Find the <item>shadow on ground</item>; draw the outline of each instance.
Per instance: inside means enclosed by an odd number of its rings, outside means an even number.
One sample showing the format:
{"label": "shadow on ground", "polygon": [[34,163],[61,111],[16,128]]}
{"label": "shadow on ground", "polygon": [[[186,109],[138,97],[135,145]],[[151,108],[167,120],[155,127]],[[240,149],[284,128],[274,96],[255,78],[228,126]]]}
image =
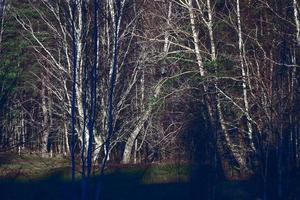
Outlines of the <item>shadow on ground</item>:
{"label": "shadow on ground", "polygon": [[[188,181],[177,181],[162,183],[147,183],[144,178],[146,173],[144,170],[136,171],[132,170],[132,171],[117,170],[110,173],[103,178],[102,197],[101,199],[108,200],[156,200],[203,199],[208,199],[206,195],[207,189],[205,185],[207,179],[203,179],[199,176],[195,179]],[[66,168],[54,171],[47,176],[32,180],[25,179],[7,178],[0,180],[0,199],[5,200],[37,200],[41,199],[46,200],[65,200],[72,199],[72,184],[69,178],[66,178]],[[255,199],[255,188],[249,186],[249,183],[240,183],[232,184],[220,183],[216,188],[216,199],[229,200],[241,199],[246,200]],[[95,193],[95,187],[97,184],[98,178],[94,178],[89,184],[91,189],[88,193],[92,200]],[[76,182],[75,191],[77,199],[80,199],[81,181]]]}
{"label": "shadow on ground", "polygon": [[[187,164],[174,165],[174,164],[138,165],[126,166],[122,165],[110,166],[107,171],[101,182],[101,200],[184,200],[255,200],[262,199],[261,190],[261,185],[258,180],[236,181],[214,180],[214,171],[208,167],[198,166]],[[12,156],[0,155],[0,200],[71,200],[74,193],[77,200],[81,200],[82,182],[80,179],[73,185],[70,179],[71,168],[66,164],[68,161],[60,159],[48,158],[44,159],[39,157],[30,156],[17,158]],[[94,199],[99,181],[99,177],[95,176],[88,183],[89,189],[88,194],[90,199]],[[285,199],[297,200],[300,195],[300,187],[294,187],[298,189],[293,192],[292,198],[288,197]],[[295,178],[292,185],[299,185],[299,179]],[[276,190],[275,185],[272,189]]]}

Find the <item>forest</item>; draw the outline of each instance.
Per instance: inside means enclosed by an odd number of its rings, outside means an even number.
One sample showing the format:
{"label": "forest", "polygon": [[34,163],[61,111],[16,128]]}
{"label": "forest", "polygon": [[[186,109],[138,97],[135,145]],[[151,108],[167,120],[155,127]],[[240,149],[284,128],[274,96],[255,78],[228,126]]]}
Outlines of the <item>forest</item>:
{"label": "forest", "polygon": [[62,199],[83,200],[152,199],[255,200],[300,200],[300,73],[300,0],[0,0],[0,199],[6,200],[23,199]]}

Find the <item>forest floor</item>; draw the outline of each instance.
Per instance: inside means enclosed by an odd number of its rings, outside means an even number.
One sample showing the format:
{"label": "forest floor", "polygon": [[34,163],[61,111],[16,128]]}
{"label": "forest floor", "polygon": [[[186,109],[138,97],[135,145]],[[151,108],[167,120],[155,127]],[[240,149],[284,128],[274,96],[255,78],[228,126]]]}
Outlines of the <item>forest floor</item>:
{"label": "forest floor", "polygon": [[[101,193],[105,200],[155,200],[204,199],[210,199],[206,194],[213,194],[206,189],[210,181],[204,174],[194,173],[200,170],[193,166],[189,165],[159,164],[153,164],[151,165],[111,165],[104,176]],[[70,175],[71,174],[70,161],[66,159],[58,158],[44,158],[34,155],[25,155],[17,156],[14,154],[7,154],[0,153],[0,200],[37,200],[41,199],[46,200],[65,200],[72,199],[71,193],[75,190],[72,186]],[[216,200],[254,200],[259,199],[259,195],[260,187],[252,180],[246,181],[220,181],[216,184],[214,192]],[[82,183],[80,176],[80,166],[78,166],[78,176],[75,187],[77,199],[80,199],[80,194]],[[95,188],[99,179],[95,174],[90,183],[90,188]],[[94,192],[89,192],[89,194],[95,193],[94,189],[90,189]]]}

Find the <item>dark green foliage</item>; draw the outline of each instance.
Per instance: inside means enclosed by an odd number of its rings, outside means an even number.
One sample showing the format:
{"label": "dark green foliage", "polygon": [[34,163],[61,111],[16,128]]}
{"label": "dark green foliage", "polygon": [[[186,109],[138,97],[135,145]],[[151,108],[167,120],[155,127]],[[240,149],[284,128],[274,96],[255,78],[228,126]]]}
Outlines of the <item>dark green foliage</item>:
{"label": "dark green foliage", "polygon": [[214,60],[208,60],[204,62],[204,67],[207,71],[209,74],[213,74],[218,77],[220,77],[228,75],[231,73],[234,67],[234,61],[227,57],[221,57]]}
{"label": "dark green foliage", "polygon": [[32,57],[28,50],[29,43],[24,37],[20,30],[22,30],[19,24],[11,16],[5,21],[4,30],[4,34],[1,52],[0,57],[0,79],[2,88],[6,88],[10,90],[10,92],[16,92],[18,83],[21,80],[24,69],[25,71],[25,66]]}
{"label": "dark green foliage", "polygon": [[12,95],[18,92],[30,91],[33,92],[32,86],[36,84],[37,79],[36,75],[41,74],[41,68],[37,61],[34,51],[30,46],[35,45],[35,41],[32,37],[29,32],[25,31],[19,23],[15,20],[16,12],[18,16],[19,15],[26,16],[26,18],[35,23],[33,24],[39,29],[36,35],[42,42],[49,41],[50,33],[45,30],[43,26],[39,25],[38,19],[40,19],[40,16],[36,10],[30,4],[26,3],[16,2],[11,3],[23,4],[20,6],[14,7],[14,9],[10,9],[7,15],[4,25],[4,29],[3,40],[1,46],[2,48],[0,54],[0,84],[2,89],[8,91]]}
{"label": "dark green foliage", "polygon": [[181,64],[188,65],[192,65],[190,64],[195,62],[194,61],[190,54],[188,54],[180,52],[181,53],[177,53],[171,56],[170,56],[169,60],[171,61],[169,62],[180,62]]}

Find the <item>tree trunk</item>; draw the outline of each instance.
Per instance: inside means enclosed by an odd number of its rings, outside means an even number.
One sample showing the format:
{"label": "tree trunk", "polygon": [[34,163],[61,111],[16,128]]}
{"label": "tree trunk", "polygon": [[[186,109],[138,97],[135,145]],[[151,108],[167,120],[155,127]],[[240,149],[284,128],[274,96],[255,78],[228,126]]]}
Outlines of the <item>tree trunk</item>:
{"label": "tree trunk", "polygon": [[2,38],[4,30],[4,26],[5,10],[5,2],[6,4],[5,0],[0,0],[0,52],[2,48],[1,42],[2,44]]}
{"label": "tree trunk", "polygon": [[144,113],[142,118],[140,120],[135,127],[135,128],[132,133],[127,140],[127,142],[126,142],[123,154],[122,162],[123,164],[127,164],[130,163],[131,154],[134,144],[134,140],[135,142],[136,138],[142,129],[145,123],[149,117],[151,113],[151,108]]}
{"label": "tree trunk", "polygon": [[47,156],[48,150],[48,140],[50,132],[49,115],[48,105],[48,100],[46,94],[46,87],[44,83],[46,82],[45,77],[43,77],[42,82],[41,95],[41,99],[42,103],[41,105],[43,117],[42,125],[42,129],[41,146],[41,150],[42,156]]}
{"label": "tree trunk", "polygon": [[298,0],[293,0],[293,4],[294,16],[296,28],[296,37],[299,47],[300,45],[300,21],[299,12],[298,10],[300,9],[298,4],[297,1]]}
{"label": "tree trunk", "polygon": [[246,70],[245,68],[243,56],[244,55],[243,46],[242,29],[241,25],[240,6],[240,2],[241,1],[237,0],[237,14],[238,26],[239,50],[240,62],[242,75],[242,79],[243,97],[245,110],[245,114],[247,119],[248,137],[250,144],[251,149],[254,151],[256,150],[255,147],[253,140],[253,132],[250,114],[249,108],[249,104],[247,88],[246,80],[246,76],[248,76],[248,74],[246,74]]}

